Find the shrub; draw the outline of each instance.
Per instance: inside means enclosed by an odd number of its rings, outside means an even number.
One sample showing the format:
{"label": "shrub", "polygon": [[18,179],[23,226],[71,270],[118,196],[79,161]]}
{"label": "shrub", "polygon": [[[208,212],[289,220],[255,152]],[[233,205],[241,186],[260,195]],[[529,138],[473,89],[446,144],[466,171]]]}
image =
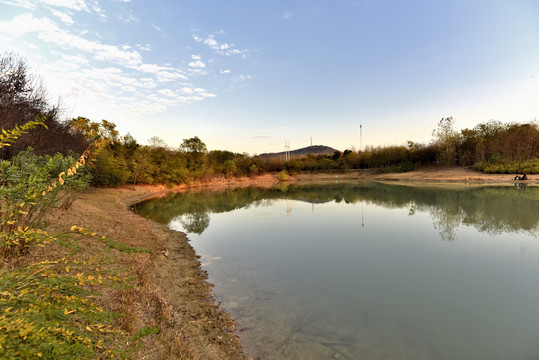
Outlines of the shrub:
{"label": "shrub", "polygon": [[[0,252],[6,255],[14,256],[24,251],[34,239],[33,237],[14,235],[25,233],[20,229],[39,227],[46,212],[59,204],[67,210],[75,198],[75,192],[88,188],[90,177],[85,170],[78,171],[70,166],[76,162],[75,158],[58,154],[53,157],[49,156],[36,156],[31,149],[27,149],[8,161],[4,160],[0,161],[0,202],[2,206],[0,213],[0,232],[3,237]],[[59,179],[58,174],[64,174],[63,169],[69,169],[70,176],[62,176]]]}
{"label": "shrub", "polygon": [[234,161],[232,160],[226,160],[223,164],[223,171],[225,175],[227,178],[236,174],[236,165]]}
{"label": "shrub", "polygon": [[286,181],[288,178],[288,174],[286,170],[283,170],[278,173],[277,177],[279,181]]}
{"label": "shrub", "polygon": [[128,165],[124,158],[115,156],[111,150],[105,149],[99,153],[96,159],[95,167],[93,170],[93,184],[99,186],[112,187],[124,185],[130,177],[131,173],[129,170]]}
{"label": "shrub", "polygon": [[534,160],[525,162],[499,163],[484,162],[475,164],[474,168],[479,171],[489,174],[520,174],[524,173],[529,174],[539,174],[539,158]]}
{"label": "shrub", "polygon": [[[83,272],[70,271],[69,266],[81,268],[81,264],[76,260],[64,258],[55,261],[47,260],[39,263],[0,270],[0,359],[89,359],[119,356],[121,352],[114,349],[119,331],[110,325],[114,315],[103,310],[90,300],[88,287],[100,286],[104,280],[96,267],[89,269],[85,262]],[[66,158],[61,155],[44,157],[37,156],[30,150],[24,151],[10,161],[1,161],[0,208],[0,255],[3,259],[20,254],[34,245],[43,245],[49,242],[60,242],[57,237],[47,235],[38,225],[42,215],[56,203],[60,194],[84,185],[84,181],[77,183],[74,179],[83,179],[85,175],[77,170],[88,162],[91,147],[97,150],[107,142],[94,143],[77,159]],[[13,131],[4,130],[0,138],[0,149],[21,135],[16,127]],[[81,228],[73,227],[72,231],[91,236],[96,234],[85,234]],[[103,242],[110,247],[115,246],[102,237]],[[92,274],[85,273],[92,270]]]}
{"label": "shrub", "polygon": [[259,171],[257,166],[254,162],[253,164],[249,165],[248,169],[249,175],[254,175],[258,174]]}
{"label": "shrub", "polygon": [[0,281],[1,285],[0,300],[0,354],[7,359],[29,359],[33,358],[50,359],[93,359],[108,352],[105,348],[104,340],[113,332],[103,323],[111,321],[113,315],[101,309],[86,298],[87,292],[80,285],[89,278],[93,281],[98,277],[85,275],[71,276],[58,275],[53,269],[59,262],[40,264],[8,271],[0,271]]}

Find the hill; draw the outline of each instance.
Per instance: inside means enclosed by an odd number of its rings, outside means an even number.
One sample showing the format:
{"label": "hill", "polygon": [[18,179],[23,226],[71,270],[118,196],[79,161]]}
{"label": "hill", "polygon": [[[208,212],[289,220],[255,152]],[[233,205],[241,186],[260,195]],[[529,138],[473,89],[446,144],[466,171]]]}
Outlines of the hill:
{"label": "hill", "polygon": [[[299,149],[290,151],[290,158],[299,158],[305,156],[309,154],[316,155],[333,155],[336,149],[327,146],[319,145],[313,145]],[[284,159],[285,155],[284,150],[283,152],[273,153],[265,153],[255,156],[258,158],[263,160],[280,159]]]}

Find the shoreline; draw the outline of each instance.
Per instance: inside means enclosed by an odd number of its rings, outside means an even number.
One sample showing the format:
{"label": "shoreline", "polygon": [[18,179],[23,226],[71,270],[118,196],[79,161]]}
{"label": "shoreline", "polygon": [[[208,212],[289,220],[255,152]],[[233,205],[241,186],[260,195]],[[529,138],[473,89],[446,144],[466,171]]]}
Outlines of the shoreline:
{"label": "shoreline", "polygon": [[[123,255],[121,261],[138,276],[136,292],[128,305],[134,308],[129,316],[127,328],[133,331],[146,324],[159,325],[161,329],[160,334],[146,338],[142,348],[134,353],[134,358],[158,359],[176,357],[191,359],[251,359],[243,350],[240,339],[231,316],[223,310],[213,297],[212,286],[207,280],[207,276],[186,234],[172,230],[168,226],[144,219],[130,210],[132,205],[150,198],[163,196],[171,192],[184,191],[197,188],[210,191],[227,188],[256,186],[271,187],[279,182],[274,174],[266,174],[258,177],[226,179],[218,178],[189,185],[183,185],[170,188],[163,186],[126,186],[119,188],[92,188],[80,195],[69,212],[56,210],[55,219],[51,221],[52,229],[67,231],[68,227],[76,224],[123,242],[130,246],[148,247],[153,254],[135,254]],[[300,174],[290,178],[290,183],[351,180],[394,181],[406,183],[438,184],[449,183],[471,184],[475,185],[514,184],[513,175],[484,174],[468,169],[459,168],[439,169],[435,168],[396,174],[376,174],[371,171],[355,171]],[[539,185],[539,176],[535,175],[524,183],[534,186]]]}
{"label": "shoreline", "polygon": [[528,176],[529,180],[521,181],[514,180],[514,174],[485,174],[469,168],[459,167],[442,168],[434,167],[427,167],[422,169],[401,173],[392,173],[378,174],[371,170],[349,170],[341,172],[328,172],[299,174],[294,176],[296,181],[309,181],[346,180],[352,180],[356,179],[361,180],[386,181],[416,182],[425,183],[463,183],[478,184],[511,183],[520,182],[533,185],[539,183],[539,175],[532,175]]}

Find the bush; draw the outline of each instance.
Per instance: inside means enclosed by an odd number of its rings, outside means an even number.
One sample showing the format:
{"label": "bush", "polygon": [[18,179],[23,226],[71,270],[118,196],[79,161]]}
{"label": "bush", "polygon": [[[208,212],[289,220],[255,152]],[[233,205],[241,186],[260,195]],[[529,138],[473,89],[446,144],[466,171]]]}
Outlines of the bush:
{"label": "bush", "polygon": [[396,165],[392,165],[385,167],[379,168],[378,172],[383,173],[400,173],[407,172],[415,170],[416,166],[410,161],[406,161]]}
{"label": "bush", "polygon": [[225,175],[227,178],[232,176],[236,174],[236,165],[234,161],[232,160],[226,160],[223,164],[223,171]]}
{"label": "bush", "polygon": [[539,174],[539,158],[531,161],[525,162],[502,163],[498,163],[484,162],[475,164],[474,168],[479,171],[489,174],[520,174],[524,173],[529,174]]}
{"label": "bush", "polygon": [[95,185],[109,187],[115,187],[124,185],[131,176],[127,163],[124,158],[115,156],[111,150],[105,149],[100,152],[96,159],[95,167],[93,170],[93,184]]}
{"label": "bush", "polygon": [[[62,186],[53,185],[60,174],[77,161],[73,156],[64,157],[61,153],[54,156],[36,156],[30,148],[21,152],[10,161],[4,160],[0,161],[0,202],[2,206],[0,214],[0,231],[8,235],[21,228],[40,226],[43,218],[47,211],[59,204],[64,208],[68,208],[75,199],[75,192],[86,189],[89,185],[90,175],[82,169],[73,173],[72,169],[68,171],[71,175],[61,179]],[[10,241],[8,246],[5,241],[2,252],[15,254],[25,249],[26,242]]]}
{"label": "bush", "polygon": [[254,162],[253,164],[249,165],[248,170],[249,175],[254,175],[258,174],[259,171],[257,166]]}
{"label": "bush", "polygon": [[288,178],[288,174],[286,170],[283,170],[278,173],[277,177],[279,181],[286,181]]}
{"label": "bush", "polygon": [[[103,356],[108,352],[104,348],[103,340],[108,329],[102,324],[112,320],[112,314],[104,311],[86,299],[87,292],[79,285],[83,280],[74,276],[61,276],[52,271],[50,264],[42,264],[25,268],[25,267],[10,271],[0,271],[1,290],[0,295],[0,307],[3,311],[0,317],[0,355],[6,359],[95,359],[101,351]],[[81,276],[87,280],[89,276]]]}

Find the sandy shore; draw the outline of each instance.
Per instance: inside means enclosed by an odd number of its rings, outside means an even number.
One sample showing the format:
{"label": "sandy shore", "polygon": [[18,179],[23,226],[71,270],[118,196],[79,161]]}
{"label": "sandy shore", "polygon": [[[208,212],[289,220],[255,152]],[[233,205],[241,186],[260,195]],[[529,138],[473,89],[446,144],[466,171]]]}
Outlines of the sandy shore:
{"label": "sandy shore", "polygon": [[[486,174],[467,168],[459,167],[445,168],[432,167],[404,173],[398,173],[378,174],[371,170],[352,170],[343,172],[319,173],[309,173],[295,175],[294,179],[298,181],[317,181],[347,179],[357,179],[383,181],[429,182],[430,183],[514,183],[515,174]],[[539,175],[530,175],[527,183],[536,185],[539,181]]]}
{"label": "sandy shore", "polygon": [[[124,327],[134,332],[142,326],[160,326],[160,334],[146,338],[142,348],[135,353],[135,358],[156,359],[174,358],[191,359],[249,359],[242,351],[242,347],[232,319],[215,302],[211,293],[212,286],[207,281],[207,276],[201,268],[199,259],[185,234],[171,230],[166,226],[143,219],[129,210],[131,205],[153,196],[160,196],[172,191],[184,191],[190,187],[182,185],[172,188],[161,186],[128,186],[117,189],[94,188],[81,194],[69,211],[56,210],[51,222],[51,231],[67,231],[74,224],[110,237],[131,246],[141,246],[151,249],[152,254],[118,254],[117,263],[130,269],[138,278],[136,287],[129,296],[121,295],[118,301],[123,301],[128,311]],[[300,174],[293,177],[292,181],[303,182],[349,179],[392,181],[451,183],[514,183],[513,175],[487,175],[469,169],[459,168],[441,169],[433,168],[398,174],[377,174],[371,171],[349,171],[337,173],[318,173]],[[272,186],[278,182],[274,173],[252,178],[225,179],[221,178],[195,184],[189,186],[216,189],[227,187]],[[528,184],[539,185],[539,176],[531,176]],[[98,248],[89,247],[87,257],[97,254]],[[102,294],[106,297],[116,295]]]}

